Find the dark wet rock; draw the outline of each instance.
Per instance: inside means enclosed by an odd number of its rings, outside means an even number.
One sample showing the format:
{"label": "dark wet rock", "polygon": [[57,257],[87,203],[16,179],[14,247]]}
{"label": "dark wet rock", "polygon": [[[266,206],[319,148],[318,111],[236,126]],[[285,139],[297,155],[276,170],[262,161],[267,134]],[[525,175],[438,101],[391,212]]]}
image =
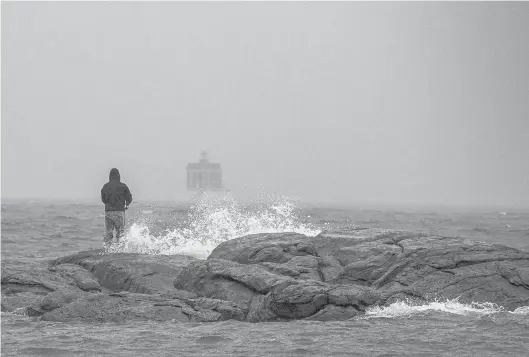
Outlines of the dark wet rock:
{"label": "dark wet rock", "polygon": [[168,300],[165,296],[125,292],[107,294],[93,294],[64,305],[49,312],[44,312],[42,319],[50,321],[80,321],[103,322],[119,322],[127,320],[189,322],[187,321],[209,322],[233,319],[244,321],[247,311],[233,302],[205,298],[187,299],[183,300],[177,299]]}
{"label": "dark wet rock", "polygon": [[517,267],[519,268],[516,268],[517,277],[514,272],[510,272],[513,274],[512,278],[516,281],[512,283],[516,285],[521,285],[527,288],[529,288],[529,267]]}
{"label": "dark wet rock", "polygon": [[[521,280],[517,274],[517,266],[529,262],[521,260],[512,262],[490,262],[474,264],[454,269],[435,269],[423,268],[430,273],[421,272],[422,278],[415,281],[410,281],[406,273],[402,273],[395,277],[411,282],[408,286],[400,287],[401,291],[417,296],[422,297],[427,300],[438,298],[451,299],[458,298],[460,302],[492,302],[511,310],[529,304],[529,288],[521,284]],[[509,265],[514,275],[505,277],[500,271]]]}
{"label": "dark wet rock", "polygon": [[174,290],[173,285],[174,276],[179,274],[182,269],[195,259],[187,256],[179,255],[146,255],[131,253],[120,253],[106,254],[101,250],[92,250],[57,259],[50,264],[53,267],[58,267],[65,264],[71,264],[80,266],[90,273],[93,278],[103,287],[111,291],[126,291],[151,294],[172,292]]}
{"label": "dark wet rock", "polygon": [[268,307],[267,297],[264,295],[259,295],[254,297],[249,305],[248,309],[247,320],[249,322],[276,321],[287,321],[291,319],[282,318],[271,311]]}
{"label": "dark wet rock", "polygon": [[26,267],[22,266],[8,267],[3,267],[2,272],[1,284],[2,286],[2,295],[11,295],[26,292],[32,293],[38,295],[46,295],[51,292],[59,290],[68,290],[74,288],[65,279],[60,276],[49,271],[46,267],[35,265],[30,265]]}
{"label": "dark wet rock", "polygon": [[265,300],[265,307],[277,316],[288,319],[298,319],[311,316],[328,303],[327,288],[324,284],[319,284],[315,281],[302,284],[283,284],[274,288],[267,296]]}
{"label": "dark wet rock", "polygon": [[73,279],[66,279],[59,274],[50,271],[45,267],[34,264],[30,264],[26,266],[20,265],[12,266],[3,265],[1,283],[2,287],[2,304],[4,311],[24,310],[24,314],[35,316],[40,316],[45,312],[57,307],[64,303],[72,301],[69,297],[78,296],[84,292],[75,285]]}
{"label": "dark wet rock", "polygon": [[[193,299],[198,297],[192,292],[175,290],[173,286],[174,275],[178,274],[182,268],[195,259],[184,256],[142,256],[138,254],[117,254],[105,255],[99,249],[61,258],[54,261],[47,267],[35,263],[29,266],[2,264],[2,311],[23,310],[24,314],[60,321],[68,321],[76,318],[103,321],[117,321],[123,318],[166,320],[188,320],[187,315],[171,310],[163,312],[166,308],[156,308],[152,307],[155,302],[177,298]],[[140,309],[150,305],[152,314],[146,313],[137,315],[133,313],[113,314],[112,305],[117,302],[108,293],[121,293],[118,297],[127,303],[120,302],[119,306],[128,305],[133,310],[136,303]],[[146,293],[152,295],[151,299],[146,298],[146,294],[137,297],[126,293]],[[97,302],[92,309],[90,305],[93,300]],[[107,294],[97,294],[102,291]]]}
{"label": "dark wet rock", "polygon": [[204,261],[197,261],[190,264],[183,270],[174,283],[175,288],[193,292],[200,296],[218,299],[233,301],[238,303],[247,304],[258,294],[266,293],[275,286],[282,283],[296,280],[272,273],[265,268],[258,265],[247,265],[220,259],[212,259]]}
{"label": "dark wet rock", "polygon": [[76,290],[70,291],[55,291],[48,294],[39,301],[27,307],[27,315],[32,316],[41,316],[48,312],[52,311],[70,303],[80,298],[84,295],[84,292]]}
{"label": "dark wet rock", "polygon": [[377,303],[379,303],[379,305],[388,306],[398,302],[405,302],[409,305],[415,306],[422,305],[428,303],[428,300],[421,296],[415,295],[410,291],[406,292],[407,291],[388,291],[384,293],[383,292],[381,300]]}
{"label": "dark wet rock", "polygon": [[196,294],[188,291],[176,289],[175,290],[165,293],[162,294],[163,297],[169,299],[177,299],[184,300],[191,299],[195,299],[199,296]]}
{"label": "dark wet rock", "polygon": [[233,319],[245,321],[247,313],[247,308],[231,301],[201,297],[190,291],[175,289],[173,285],[174,276],[179,274],[183,268],[196,259],[185,256],[151,256],[135,254],[103,254],[99,249],[56,259],[48,267],[36,266],[26,271],[21,267],[2,269],[2,311],[12,311],[18,308],[23,309],[26,315],[39,317],[43,320],[54,321],[72,321],[117,322],[128,320],[147,321],[170,321],[179,322],[198,321],[203,322]]}
{"label": "dark wet rock", "polygon": [[338,306],[331,304],[325,305],[325,307],[309,317],[305,318],[305,320],[326,321],[337,321],[346,320],[352,318],[361,314],[361,312],[354,307],[346,306]]}
{"label": "dark wet rock", "polygon": [[300,275],[300,271],[289,267],[282,264],[272,263],[268,262],[265,262],[260,264],[270,271],[277,274],[281,274],[282,275],[295,277]]}
{"label": "dark wet rock", "polygon": [[[361,312],[370,306],[404,299],[416,301],[459,298],[459,302],[493,302],[511,310],[529,304],[529,254],[506,246],[474,241],[462,238],[454,238],[402,231],[379,229],[362,229],[325,232],[315,237],[308,237],[293,233],[266,234],[252,235],[224,242],[213,251],[208,260],[225,266],[224,274],[218,274],[219,269],[210,269],[211,263],[200,262],[203,268],[201,278],[193,277],[191,271],[176,278],[175,284],[203,296],[215,296],[231,300],[225,290],[237,291],[242,285],[247,289],[244,300],[249,302],[249,320],[271,320],[278,318],[305,318],[330,311],[326,316],[334,316],[341,306]],[[245,279],[240,279],[241,274],[234,271],[245,272]],[[222,286],[224,292],[220,293],[216,286]],[[226,259],[238,264],[225,263]],[[230,281],[229,286],[219,283]],[[266,269],[265,273],[256,266]],[[256,287],[251,282],[259,282]]]}
{"label": "dark wet rock", "polygon": [[101,287],[99,283],[92,277],[90,273],[79,265],[69,264],[61,264],[61,265],[49,267],[49,270],[57,273],[68,281],[73,285],[74,285],[85,291],[91,292],[92,291],[101,291]]}
{"label": "dark wet rock", "polygon": [[192,263],[184,269],[175,281],[175,288],[191,291],[200,296],[215,299],[230,301],[237,304],[248,311],[248,321],[272,321],[305,318],[314,314],[328,304],[349,306],[357,310],[362,310],[380,299],[380,293],[369,287],[353,285],[346,286],[329,284],[315,279],[302,278],[296,279],[271,272],[268,267],[257,264],[242,264],[222,259],[209,259],[205,261],[197,261]]}
{"label": "dark wet rock", "polygon": [[329,303],[340,306],[352,306],[359,310],[363,310],[365,308],[374,304],[381,299],[381,293],[371,288],[358,285],[338,285],[327,291]]}
{"label": "dark wet rock", "polygon": [[[307,238],[305,235],[296,233],[272,233],[268,234],[258,234],[250,235],[227,241],[223,243],[213,250],[208,259],[220,259],[229,260],[243,264],[261,263],[264,262],[283,263],[287,262],[296,255],[307,255],[307,253],[302,251],[306,248]],[[300,245],[300,249],[297,249],[298,245]]]}
{"label": "dark wet rock", "polygon": [[28,314],[52,321],[92,321],[96,322],[133,320],[142,321],[208,322],[232,319],[253,322],[301,319],[325,321],[349,319],[364,313],[369,307],[403,301],[415,303],[458,298],[461,303],[492,302],[510,310],[529,305],[529,253],[501,245],[411,232],[379,229],[327,231],[313,238],[295,233],[260,234],[234,239],[220,244],[205,261],[183,256],[158,256],[122,253],[105,254],[98,250],[88,251],[57,259],[48,267],[32,266],[27,268],[2,266],[2,312],[24,308]]}
{"label": "dark wet rock", "polygon": [[158,299],[146,294],[92,294],[82,299],[78,299],[68,304],[54,310],[46,313],[42,316],[42,320],[51,321],[62,321],[60,322],[72,321],[105,322],[140,321],[179,321],[184,322],[188,321],[187,315],[183,314],[180,308],[176,308],[169,306],[155,306],[156,302],[164,301],[160,298]]}
{"label": "dark wet rock", "polygon": [[241,321],[245,321],[247,310],[245,307],[233,302],[215,299],[203,298],[187,300],[186,303],[193,309],[183,309],[184,313],[189,316],[190,321],[208,322],[211,321],[221,321],[233,319]]}

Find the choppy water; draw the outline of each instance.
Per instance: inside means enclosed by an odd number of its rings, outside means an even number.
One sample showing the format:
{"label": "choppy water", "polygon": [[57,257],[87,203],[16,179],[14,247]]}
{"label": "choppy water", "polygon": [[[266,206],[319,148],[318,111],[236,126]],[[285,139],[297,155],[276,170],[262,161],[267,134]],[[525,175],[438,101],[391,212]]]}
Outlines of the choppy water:
{"label": "choppy water", "polygon": [[[2,314],[2,356],[165,356],[169,355],[192,356],[444,356],[527,356],[529,349],[529,308],[522,308],[512,312],[503,311],[490,304],[464,305],[454,301],[440,301],[421,306],[410,306],[405,303],[397,303],[389,307],[372,309],[365,316],[344,322],[244,323],[236,321],[180,324],[168,323],[54,323],[12,314]],[[204,258],[221,241],[245,234],[263,232],[296,231],[310,235],[317,234],[320,230],[347,226],[396,228],[430,232],[450,236],[463,236],[478,240],[500,243],[529,251],[529,211],[442,209],[375,209],[316,207],[297,207],[283,199],[247,207],[237,202],[221,206],[209,204],[192,208],[166,204],[134,204],[128,212],[128,234],[125,243],[111,249],[149,254],[164,254],[185,253]],[[102,246],[103,214],[100,205],[41,202],[2,202],[2,265],[21,265],[46,264],[50,259]]]}

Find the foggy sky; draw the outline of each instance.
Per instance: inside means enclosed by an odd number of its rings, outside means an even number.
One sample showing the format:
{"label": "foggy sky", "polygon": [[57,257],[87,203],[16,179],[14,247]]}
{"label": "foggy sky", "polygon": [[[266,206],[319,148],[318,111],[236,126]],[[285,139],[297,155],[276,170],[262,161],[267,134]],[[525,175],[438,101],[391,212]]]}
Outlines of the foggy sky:
{"label": "foggy sky", "polygon": [[529,3],[378,3],[345,2],[327,3],[170,3],[166,2],[50,3],[2,3],[2,197],[77,199],[99,199],[100,188],[108,179],[109,169],[116,166],[137,200],[177,200],[185,190],[185,165],[198,159],[201,149],[209,150],[211,159],[223,165],[225,184],[237,193],[255,192],[262,187],[268,192],[296,196],[306,201],[494,205],[529,205]]}

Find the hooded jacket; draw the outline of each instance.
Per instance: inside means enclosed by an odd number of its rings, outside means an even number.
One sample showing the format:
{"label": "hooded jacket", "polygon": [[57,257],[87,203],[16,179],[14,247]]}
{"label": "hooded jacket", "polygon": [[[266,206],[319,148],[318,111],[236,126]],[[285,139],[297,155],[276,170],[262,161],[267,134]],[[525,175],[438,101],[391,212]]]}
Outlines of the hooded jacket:
{"label": "hooded jacket", "polygon": [[129,189],[126,184],[120,181],[120,175],[118,169],[112,168],[109,175],[109,181],[102,187],[101,192],[101,199],[105,206],[105,211],[125,211],[125,206],[128,206],[132,201],[132,195]]}

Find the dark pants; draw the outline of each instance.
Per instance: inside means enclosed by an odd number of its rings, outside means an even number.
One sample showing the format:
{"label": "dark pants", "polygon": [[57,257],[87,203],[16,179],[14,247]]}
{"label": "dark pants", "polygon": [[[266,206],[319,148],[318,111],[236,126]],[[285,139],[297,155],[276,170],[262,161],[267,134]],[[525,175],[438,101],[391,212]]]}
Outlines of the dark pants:
{"label": "dark pants", "polygon": [[110,243],[113,238],[113,234],[114,228],[116,231],[116,238],[118,242],[120,238],[124,235],[125,221],[125,211],[105,211],[105,226],[106,232],[104,237],[105,243]]}

